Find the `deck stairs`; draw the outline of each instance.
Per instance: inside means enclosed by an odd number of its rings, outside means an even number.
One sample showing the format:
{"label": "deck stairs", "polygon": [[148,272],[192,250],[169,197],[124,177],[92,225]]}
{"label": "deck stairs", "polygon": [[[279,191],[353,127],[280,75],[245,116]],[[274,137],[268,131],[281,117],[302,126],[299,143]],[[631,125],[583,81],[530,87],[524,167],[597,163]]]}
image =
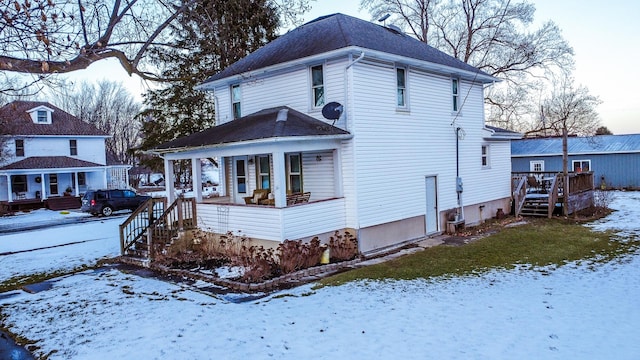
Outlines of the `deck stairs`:
{"label": "deck stairs", "polygon": [[196,229],[197,225],[195,206],[195,199],[189,199],[179,198],[167,207],[166,198],[152,198],[143,204],[131,214],[127,220],[120,225],[121,254],[123,261],[143,266],[149,266],[155,255],[160,252],[175,241],[186,230]]}

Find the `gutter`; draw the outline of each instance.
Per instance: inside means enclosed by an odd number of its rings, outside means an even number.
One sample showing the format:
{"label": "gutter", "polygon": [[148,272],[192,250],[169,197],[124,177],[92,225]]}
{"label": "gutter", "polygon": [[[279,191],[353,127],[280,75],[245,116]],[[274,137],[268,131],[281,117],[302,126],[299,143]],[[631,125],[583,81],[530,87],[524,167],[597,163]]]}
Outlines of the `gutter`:
{"label": "gutter", "polygon": [[256,145],[272,143],[282,143],[298,141],[327,140],[348,140],[353,138],[353,134],[339,134],[337,135],[326,135],[321,137],[317,136],[299,136],[279,137],[275,137],[260,139],[235,142],[214,144],[195,146],[188,146],[155,150],[145,150],[141,153],[157,155],[162,157],[161,154],[173,153],[198,150],[216,149],[226,147],[235,147]]}

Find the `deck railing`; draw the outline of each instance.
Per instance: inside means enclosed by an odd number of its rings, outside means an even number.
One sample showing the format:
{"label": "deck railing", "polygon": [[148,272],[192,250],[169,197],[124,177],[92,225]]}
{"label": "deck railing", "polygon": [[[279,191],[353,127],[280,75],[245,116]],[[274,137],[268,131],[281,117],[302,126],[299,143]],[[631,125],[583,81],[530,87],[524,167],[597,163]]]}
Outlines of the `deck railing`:
{"label": "deck railing", "polygon": [[524,204],[526,195],[526,178],[525,176],[515,179],[512,178],[512,180],[516,180],[511,184],[515,184],[514,187],[513,194],[515,210],[514,209],[516,215],[519,214]]}
{"label": "deck railing", "polygon": [[514,206],[516,206],[516,214],[518,214],[522,208],[520,201],[524,203],[521,188],[515,187],[519,182],[526,181],[524,187],[528,187],[528,191],[525,189],[525,197],[527,192],[534,192],[537,194],[547,194],[548,210],[548,217],[552,217],[553,212],[558,201],[567,197],[583,192],[593,190],[594,186],[594,181],[593,172],[569,173],[567,177],[567,182],[561,172],[512,172],[512,179]]}
{"label": "deck railing", "polygon": [[186,198],[178,197],[174,203],[167,207],[166,198],[153,198],[149,200],[133,212],[127,220],[120,225],[121,254],[123,255],[136,243],[145,241],[149,257],[151,259],[155,240],[162,241],[162,245],[180,231],[192,229],[197,227],[196,203],[194,198]]}

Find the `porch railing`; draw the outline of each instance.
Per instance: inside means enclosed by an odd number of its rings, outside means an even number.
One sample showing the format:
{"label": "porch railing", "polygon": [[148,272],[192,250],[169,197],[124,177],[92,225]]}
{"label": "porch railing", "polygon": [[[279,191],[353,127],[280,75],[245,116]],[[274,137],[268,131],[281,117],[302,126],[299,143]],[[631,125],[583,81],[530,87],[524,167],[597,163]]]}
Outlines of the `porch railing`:
{"label": "porch railing", "polygon": [[166,198],[152,198],[139,207],[120,227],[121,254],[124,255],[136,244],[145,244],[141,247],[145,247],[149,258],[151,260],[154,246],[160,245],[164,245],[168,242],[177,234],[181,231],[193,229],[197,227],[196,203],[194,198],[186,198],[178,197],[170,206],[166,207]]}

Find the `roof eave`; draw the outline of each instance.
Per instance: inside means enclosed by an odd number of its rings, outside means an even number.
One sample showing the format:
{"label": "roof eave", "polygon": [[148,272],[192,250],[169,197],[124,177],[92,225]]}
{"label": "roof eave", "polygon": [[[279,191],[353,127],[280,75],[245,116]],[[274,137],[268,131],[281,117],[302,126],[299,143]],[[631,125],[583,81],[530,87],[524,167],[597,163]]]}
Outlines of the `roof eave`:
{"label": "roof eave", "polygon": [[334,135],[322,135],[300,136],[274,137],[261,139],[224,143],[195,146],[190,146],[162,149],[154,149],[142,151],[143,153],[161,156],[165,154],[191,151],[198,150],[211,150],[233,146],[235,147],[244,146],[250,146],[271,143],[281,143],[297,141],[337,140],[348,140],[352,138],[353,134],[338,134]]}

